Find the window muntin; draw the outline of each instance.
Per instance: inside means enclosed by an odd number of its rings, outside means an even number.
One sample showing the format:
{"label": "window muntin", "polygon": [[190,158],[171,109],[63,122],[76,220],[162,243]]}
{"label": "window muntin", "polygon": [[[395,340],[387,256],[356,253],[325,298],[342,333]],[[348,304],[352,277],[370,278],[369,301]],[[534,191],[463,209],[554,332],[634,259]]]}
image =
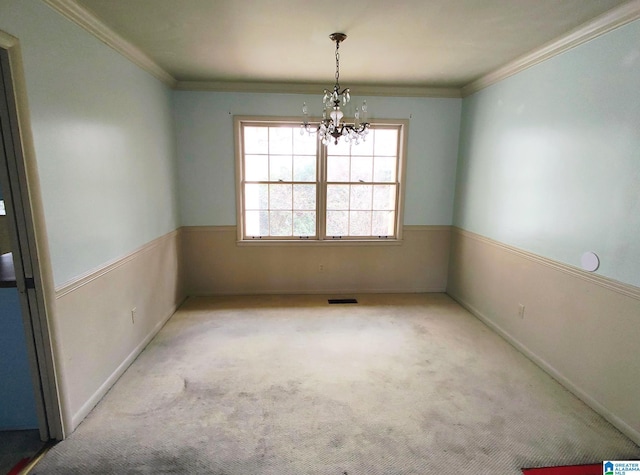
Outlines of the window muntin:
{"label": "window muntin", "polygon": [[401,183],[406,123],[401,122],[373,124],[366,141],[355,146],[343,140],[325,147],[319,143],[315,135],[301,134],[299,123],[279,120],[253,120],[236,117],[237,148],[239,240],[244,241],[294,240],[331,241],[369,241],[394,240],[399,238],[401,211]]}
{"label": "window muntin", "polygon": [[331,143],[326,147],[326,178],[326,227],[325,238],[395,238],[397,208],[399,184],[397,180],[398,175],[400,143],[400,128],[378,126],[371,129],[366,141],[356,145],[345,142]]}
{"label": "window muntin", "polygon": [[283,239],[317,237],[317,140],[313,137],[299,134],[298,129],[284,124],[265,125],[255,124],[242,127],[243,167],[243,207],[244,239],[276,238]]}

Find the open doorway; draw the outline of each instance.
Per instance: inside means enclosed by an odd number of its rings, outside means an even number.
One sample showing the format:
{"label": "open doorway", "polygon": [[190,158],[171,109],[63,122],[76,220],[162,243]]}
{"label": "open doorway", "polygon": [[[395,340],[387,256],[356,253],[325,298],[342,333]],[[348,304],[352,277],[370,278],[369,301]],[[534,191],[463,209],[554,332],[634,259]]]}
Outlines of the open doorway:
{"label": "open doorway", "polygon": [[[34,164],[26,162],[24,150],[25,137],[24,126],[28,118],[18,43],[16,39],[0,31],[0,200],[3,213],[0,218],[0,315],[7,330],[3,344],[5,369],[0,368],[0,376],[10,380],[0,381],[0,385],[12,386],[9,391],[0,392],[0,397],[9,400],[0,402],[6,410],[0,412],[0,430],[32,430],[40,441],[62,440],[63,433],[47,313],[46,288],[40,263],[41,250],[46,245],[41,215],[33,210],[41,210],[38,185]],[[22,96],[22,104],[17,96]],[[38,223],[33,217],[38,216]]]}
{"label": "open doorway", "polygon": [[32,381],[32,373],[29,360],[19,294],[16,283],[13,259],[13,246],[11,242],[8,223],[13,218],[10,212],[7,216],[4,204],[3,186],[0,182],[0,474],[13,473],[41,450],[44,444],[39,428],[38,414],[35,401],[35,392]]}

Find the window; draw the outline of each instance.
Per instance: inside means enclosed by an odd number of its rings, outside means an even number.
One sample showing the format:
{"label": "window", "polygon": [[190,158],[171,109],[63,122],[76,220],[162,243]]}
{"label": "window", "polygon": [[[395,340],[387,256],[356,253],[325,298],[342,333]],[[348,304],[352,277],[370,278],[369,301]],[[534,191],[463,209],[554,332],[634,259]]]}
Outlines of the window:
{"label": "window", "polygon": [[403,158],[407,121],[379,122],[372,124],[366,140],[357,145],[342,140],[326,147],[319,143],[315,135],[301,134],[299,121],[255,119],[235,117],[237,158],[238,232],[240,241],[373,241],[396,240],[400,238]]}

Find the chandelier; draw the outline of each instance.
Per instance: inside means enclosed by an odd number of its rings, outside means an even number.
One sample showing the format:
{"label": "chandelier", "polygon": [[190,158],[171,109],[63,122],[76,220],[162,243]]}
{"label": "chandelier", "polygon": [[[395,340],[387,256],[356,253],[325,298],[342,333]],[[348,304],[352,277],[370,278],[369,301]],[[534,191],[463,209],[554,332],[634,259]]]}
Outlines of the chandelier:
{"label": "chandelier", "polygon": [[365,100],[360,108],[356,107],[354,117],[354,123],[350,124],[342,122],[344,114],[341,110],[341,105],[345,106],[350,100],[350,88],[340,90],[339,77],[339,51],[340,43],[348,37],[343,33],[334,33],[329,36],[336,44],[335,56],[336,62],[335,84],[332,92],[326,89],[324,90],[323,105],[323,114],[321,122],[317,127],[309,123],[308,109],[305,102],[302,109],[304,118],[301,130],[302,135],[306,130],[309,134],[317,132],[318,138],[326,146],[331,140],[337,145],[340,138],[344,137],[347,142],[351,142],[357,145],[361,141],[365,141],[370,124],[366,121],[367,107]]}

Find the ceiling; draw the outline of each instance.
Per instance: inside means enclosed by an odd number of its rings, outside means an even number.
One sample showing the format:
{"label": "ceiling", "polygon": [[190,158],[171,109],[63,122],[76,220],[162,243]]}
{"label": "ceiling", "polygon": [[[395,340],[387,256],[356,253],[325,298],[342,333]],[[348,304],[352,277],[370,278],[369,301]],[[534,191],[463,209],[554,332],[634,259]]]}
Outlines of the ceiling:
{"label": "ceiling", "polygon": [[332,32],[344,32],[349,36],[340,48],[340,83],[378,86],[460,88],[563,35],[628,0],[395,0],[361,0],[316,2],[307,0],[77,0],[75,2],[142,51],[177,81],[199,81],[302,84],[319,83],[333,84],[335,70],[334,43],[328,38]]}

